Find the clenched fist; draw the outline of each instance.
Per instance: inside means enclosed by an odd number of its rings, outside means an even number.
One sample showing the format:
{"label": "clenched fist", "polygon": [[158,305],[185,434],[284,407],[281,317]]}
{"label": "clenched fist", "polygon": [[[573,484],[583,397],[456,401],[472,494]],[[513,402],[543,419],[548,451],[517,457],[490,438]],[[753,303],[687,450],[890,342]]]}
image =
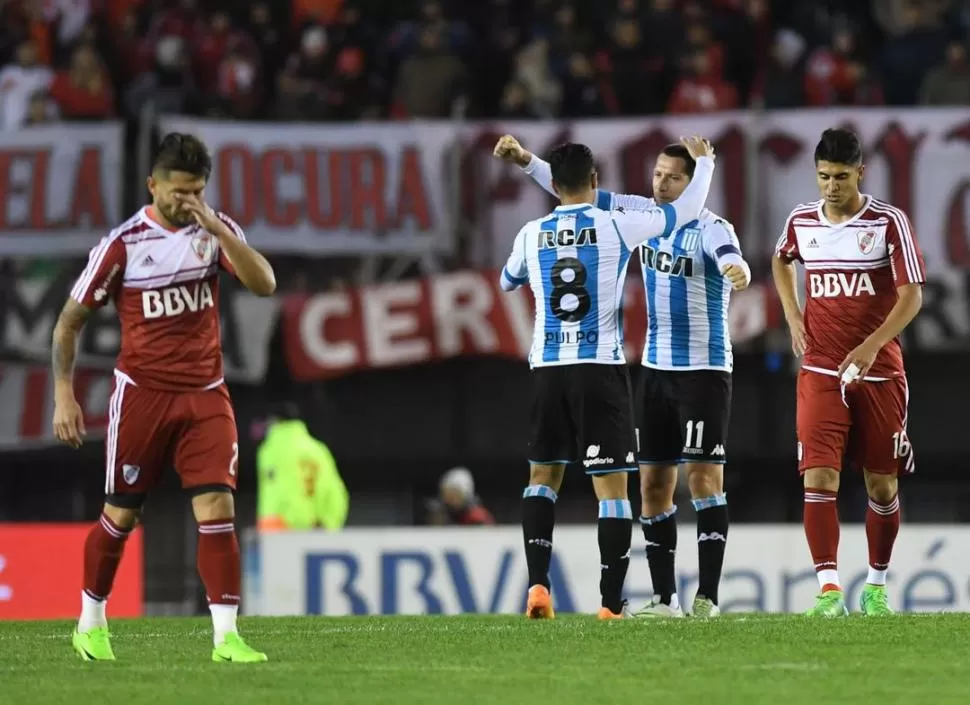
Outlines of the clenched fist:
{"label": "clenched fist", "polygon": [[731,284],[735,291],[740,291],[748,287],[750,282],[747,272],[740,266],[736,264],[726,264],[722,270],[722,274]]}
{"label": "clenched fist", "polygon": [[508,163],[515,164],[523,168],[529,165],[532,158],[532,154],[523,148],[516,138],[510,134],[506,134],[499,138],[493,150],[493,156],[494,156]]}

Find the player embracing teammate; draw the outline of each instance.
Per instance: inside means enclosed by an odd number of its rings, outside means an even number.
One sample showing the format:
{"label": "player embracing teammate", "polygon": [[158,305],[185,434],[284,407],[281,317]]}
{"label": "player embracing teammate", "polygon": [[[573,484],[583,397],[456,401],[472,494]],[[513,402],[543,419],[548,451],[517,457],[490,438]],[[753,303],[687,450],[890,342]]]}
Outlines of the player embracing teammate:
{"label": "player embracing teammate", "polygon": [[[821,589],[809,616],[841,616],[848,613],[836,564],[840,529],[836,502],[844,451],[852,465],[862,470],[869,500],[865,521],[869,556],[869,572],[861,596],[861,611],[867,615],[892,614],[886,594],[887,572],[900,521],[897,476],[914,471],[914,456],[906,430],[908,391],[899,336],[920,310],[925,279],[923,259],[907,214],[895,207],[859,191],[865,170],[859,138],[846,129],[827,129],[815,149],[816,178],[823,199],[796,207],[788,218],[772,262],[772,272],[791,333],[794,353],[803,357],[797,384],[797,456],[804,483],[804,528]],[[803,313],[796,292],[794,261],[802,262],[806,276],[806,299]]]}

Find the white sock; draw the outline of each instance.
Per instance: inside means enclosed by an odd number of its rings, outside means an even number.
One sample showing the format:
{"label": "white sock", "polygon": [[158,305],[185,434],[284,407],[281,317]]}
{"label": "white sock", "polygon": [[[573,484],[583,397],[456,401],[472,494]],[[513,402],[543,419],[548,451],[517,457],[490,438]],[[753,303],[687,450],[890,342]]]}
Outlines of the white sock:
{"label": "white sock", "polygon": [[106,599],[98,600],[92,597],[82,589],[81,593],[82,607],[80,616],[77,627],[78,631],[83,633],[95,628],[107,626],[106,615]]}
{"label": "white sock", "polygon": [[820,587],[823,587],[828,584],[833,585],[841,589],[841,585],[838,573],[838,571],[834,569],[824,569],[817,572],[817,577]]}
{"label": "white sock", "polygon": [[227,634],[237,632],[236,622],[238,610],[238,605],[214,604],[210,604],[209,607],[213,622],[214,638],[214,644],[217,646],[223,642]]}
{"label": "white sock", "polygon": [[868,584],[884,586],[887,584],[887,577],[888,569],[876,569],[870,566],[868,570],[867,582]]}

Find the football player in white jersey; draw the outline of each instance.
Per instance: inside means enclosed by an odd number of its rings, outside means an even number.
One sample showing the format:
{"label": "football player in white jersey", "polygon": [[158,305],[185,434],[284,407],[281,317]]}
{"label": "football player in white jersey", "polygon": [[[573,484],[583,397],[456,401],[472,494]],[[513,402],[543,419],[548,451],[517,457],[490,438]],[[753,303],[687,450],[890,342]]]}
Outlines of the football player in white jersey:
{"label": "football player in white jersey", "polygon": [[701,214],[713,173],[712,149],[705,139],[684,140],[684,150],[697,155],[697,177],[678,200],[635,210],[604,210],[592,205],[598,191],[593,155],[585,145],[566,144],[550,153],[550,185],[563,203],[552,214],[528,223],[517,235],[501,281],[504,290],[529,283],[536,300],[536,322],[530,360],[537,386],[530,446],[530,484],[524,492],[523,523],[530,580],[527,613],[531,618],[552,616],[548,577],[555,503],[566,464],[580,460],[593,479],[599,501],[599,543],[601,555],[601,619],[613,619],[623,615],[622,589],[629,560],[632,518],[625,472],[637,470],[637,447],[629,377],[622,348],[622,329],[619,318],[628,257],[642,243],[667,237]]}
{"label": "football player in white jersey", "polygon": [[[730,291],[748,287],[751,271],[741,255],[739,242],[730,223],[705,208],[698,218],[679,227],[672,237],[651,238],[639,248],[648,310],[647,336],[635,398],[639,443],[642,509],[640,518],[655,597],[635,615],[642,617],[683,617],[677,593],[674,561],[677,539],[675,492],[679,465],[684,465],[698,522],[699,583],[692,610],[696,616],[711,617],[719,615],[718,592],[728,529],[727,502],[723,484],[731,394],[732,351],[727,318]],[[596,205],[605,209],[640,211],[661,206],[679,198],[694,177],[696,162],[684,145],[667,146],[658,157],[653,174],[654,198],[596,190]],[[495,146],[495,155],[520,167],[546,190],[552,192],[548,164],[523,148],[514,137],[505,134]]]}

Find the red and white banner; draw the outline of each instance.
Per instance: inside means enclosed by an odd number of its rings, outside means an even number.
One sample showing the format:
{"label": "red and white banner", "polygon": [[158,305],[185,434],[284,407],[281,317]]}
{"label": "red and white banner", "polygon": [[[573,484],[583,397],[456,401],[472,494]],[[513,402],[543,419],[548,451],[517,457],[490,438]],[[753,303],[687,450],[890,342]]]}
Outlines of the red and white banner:
{"label": "red and white banner", "polygon": [[421,123],[287,124],[283,125],[206,121],[172,116],[161,120],[162,131],[192,132],[205,141],[213,152],[214,168],[206,196],[213,206],[230,214],[246,231],[249,242],[266,253],[350,254],[451,252],[455,242],[451,204],[455,199],[450,181],[449,147],[457,145],[455,128],[447,124]]}
{"label": "red and white banner", "polygon": [[[22,450],[27,448],[47,446],[56,442],[52,430],[52,423],[54,404],[54,382],[49,368],[45,366],[4,364],[0,366],[0,449]],[[84,413],[84,420],[88,441],[102,437],[107,427],[108,403],[111,394],[112,376],[108,371],[78,370],[75,374],[75,395]]]}
{"label": "red and white banner", "polygon": [[0,256],[21,255],[71,255],[84,254],[121,220],[122,178],[124,172],[123,127],[118,123],[79,124],[75,123],[0,133]]}
{"label": "red and white banner", "polygon": [[[287,358],[293,376],[305,380],[333,378],[356,370],[398,367],[462,356],[499,356],[526,359],[531,343],[534,313],[531,291],[526,287],[507,294],[498,287],[498,271],[460,271],[436,277],[285,300],[282,310]],[[765,288],[756,285],[734,296],[729,311],[731,333],[735,342],[742,342],[761,333],[767,324],[768,308]],[[630,276],[624,301],[625,352],[629,362],[640,358],[645,337],[645,298],[639,281]]]}
{"label": "red and white banner", "polygon": [[964,109],[829,109],[759,113],[737,112],[706,116],[661,116],[637,119],[476,123],[420,122],[345,125],[293,124],[285,125],[224,123],[166,117],[162,127],[199,133],[212,147],[216,163],[208,198],[247,227],[250,240],[264,250],[323,254],[404,251],[453,251],[456,232],[464,232],[476,267],[500,267],[520,225],[549,211],[554,202],[526,176],[491,157],[495,140],[506,131],[517,135],[528,148],[541,154],[564,140],[583,142],[594,150],[603,188],[625,193],[650,195],[652,166],[659,151],[682,134],[704,134],[716,140],[718,167],[708,206],[734,223],[749,259],[767,258],[792,206],[819,198],[814,176],[813,151],[823,129],[835,125],[852,125],[864,140],[867,169],[864,190],[909,212],[932,274],[970,266],[970,114]]}
{"label": "red and white banner", "polygon": [[[5,282],[3,295],[0,299],[0,359],[39,362],[46,367],[49,363],[53,329],[77,272],[64,270],[58,276],[21,278]],[[267,364],[269,340],[277,320],[278,299],[258,297],[237,286],[225,286],[220,297],[220,309],[224,366],[227,379],[252,383],[261,383]],[[112,305],[91,314],[79,338],[78,365],[100,369],[112,369],[122,340],[117,312]]]}

